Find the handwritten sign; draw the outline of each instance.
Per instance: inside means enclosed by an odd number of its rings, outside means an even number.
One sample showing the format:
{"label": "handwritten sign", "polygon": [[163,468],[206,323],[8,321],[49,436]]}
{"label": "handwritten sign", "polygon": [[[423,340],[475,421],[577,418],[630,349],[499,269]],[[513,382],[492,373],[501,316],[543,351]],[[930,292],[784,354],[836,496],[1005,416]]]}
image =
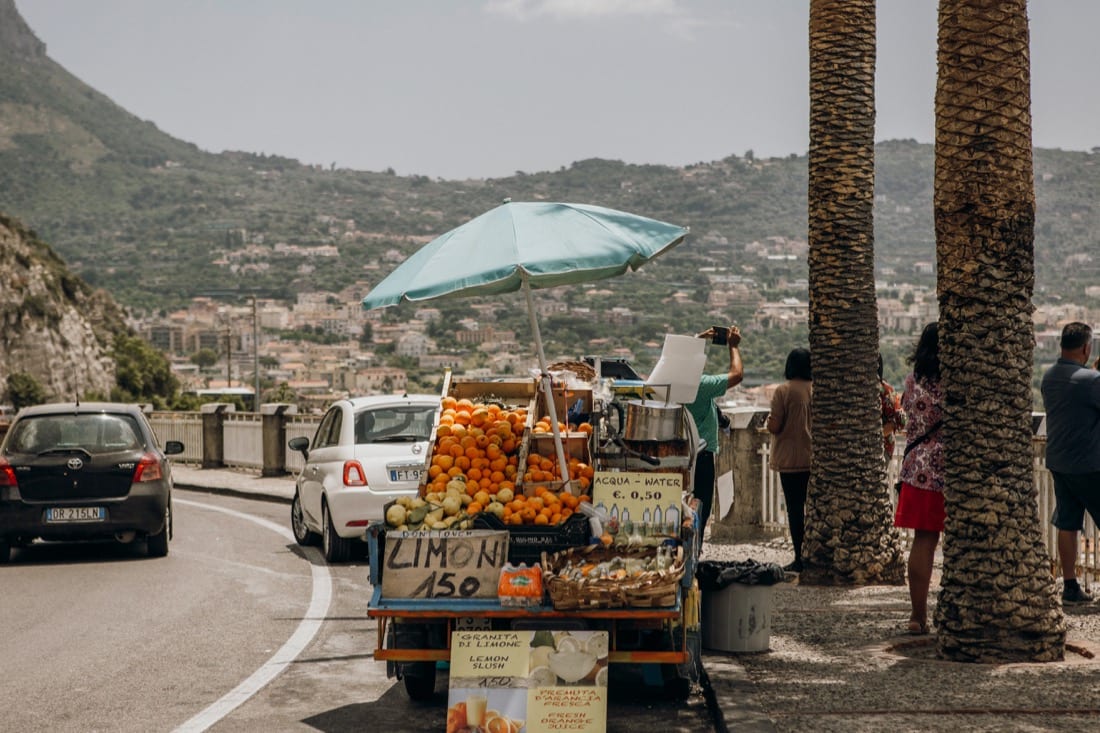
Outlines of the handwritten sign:
{"label": "handwritten sign", "polygon": [[446,733],[462,733],[504,731],[526,733],[561,731],[576,733],[602,733],[606,730],[609,635],[607,631],[556,630],[555,629],[452,632]]}
{"label": "handwritten sign", "polygon": [[382,582],[382,596],[389,598],[496,598],[500,570],[507,560],[508,532],[488,530],[430,532],[387,532],[384,547]]}
{"label": "handwritten sign", "polygon": [[660,533],[677,534],[680,520],[683,488],[683,475],[679,473],[655,472],[627,472],[597,471],[594,476],[592,486],[593,503],[606,509],[610,517],[617,520],[621,527],[629,522],[649,527]]}

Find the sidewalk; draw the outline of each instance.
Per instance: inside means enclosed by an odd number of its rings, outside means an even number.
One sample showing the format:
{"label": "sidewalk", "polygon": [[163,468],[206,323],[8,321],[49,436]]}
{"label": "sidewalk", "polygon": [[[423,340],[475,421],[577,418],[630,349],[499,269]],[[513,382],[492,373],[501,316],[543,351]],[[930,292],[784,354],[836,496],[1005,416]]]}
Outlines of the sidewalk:
{"label": "sidewalk", "polygon": [[[799,586],[796,582],[776,585],[769,651],[741,654],[704,651],[703,664],[709,683],[704,690],[719,722],[719,729],[753,733],[817,731],[844,733],[912,732],[1095,731],[1100,729],[1100,603],[1066,608],[1067,648],[1065,661],[1047,664],[980,665],[939,661],[935,655],[935,635],[914,638],[902,632],[910,610],[906,586],[875,586],[852,588]],[[253,473],[173,465],[176,487],[289,502],[294,492],[294,478],[261,478]],[[705,543],[701,559],[787,563],[792,558],[788,540],[733,545]],[[940,575],[936,568],[930,602],[934,605]]]}

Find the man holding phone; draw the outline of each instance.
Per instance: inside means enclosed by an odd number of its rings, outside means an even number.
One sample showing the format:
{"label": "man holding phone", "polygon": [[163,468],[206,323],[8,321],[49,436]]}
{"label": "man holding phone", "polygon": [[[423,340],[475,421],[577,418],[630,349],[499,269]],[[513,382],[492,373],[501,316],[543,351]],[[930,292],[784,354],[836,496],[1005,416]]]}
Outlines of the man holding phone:
{"label": "man holding phone", "polygon": [[702,448],[697,455],[693,479],[693,494],[700,500],[700,541],[705,530],[712,508],[716,487],[716,457],[719,451],[718,436],[718,421],[715,400],[743,380],[743,365],[739,350],[741,335],[737,325],[726,327],[714,326],[696,335],[697,338],[706,338],[716,345],[725,345],[729,352],[729,367],[726,374],[704,374],[700,379],[700,385],[694,401],[686,406],[694,421],[700,438],[703,442]]}

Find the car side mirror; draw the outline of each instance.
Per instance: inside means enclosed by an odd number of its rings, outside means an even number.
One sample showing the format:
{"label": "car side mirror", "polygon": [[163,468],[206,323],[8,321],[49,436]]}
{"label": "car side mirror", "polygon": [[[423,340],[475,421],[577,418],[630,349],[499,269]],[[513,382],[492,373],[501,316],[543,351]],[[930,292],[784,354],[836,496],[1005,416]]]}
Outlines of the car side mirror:
{"label": "car side mirror", "polygon": [[303,455],[304,459],[308,460],[309,454],[309,439],[305,437],[300,436],[290,439],[288,442],[288,447],[293,450],[298,451]]}
{"label": "car side mirror", "polygon": [[165,442],[164,451],[165,455],[172,455],[181,454],[184,452],[185,448],[184,444],[180,441],[174,440],[170,440]]}

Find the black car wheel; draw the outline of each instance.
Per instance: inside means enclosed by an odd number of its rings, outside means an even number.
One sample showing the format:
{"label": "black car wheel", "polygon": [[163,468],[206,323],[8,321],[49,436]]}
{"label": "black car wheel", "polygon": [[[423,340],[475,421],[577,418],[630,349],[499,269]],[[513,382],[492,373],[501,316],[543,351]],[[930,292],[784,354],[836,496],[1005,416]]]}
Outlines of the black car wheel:
{"label": "black car wheel", "polygon": [[351,550],[351,541],[343,538],[338,535],[332,522],[327,503],[322,506],[323,521],[322,549],[326,561],[330,563],[345,562],[350,558]]}
{"label": "black car wheel", "polygon": [[318,535],[309,529],[305,522],[299,494],[296,492],[293,498],[291,508],[291,524],[293,535],[298,545],[303,546],[312,546],[317,544],[320,538]]}
{"label": "black car wheel", "polygon": [[0,540],[0,564],[8,563],[11,555],[11,546],[7,540]]}
{"label": "black car wheel", "polygon": [[160,532],[147,536],[147,552],[150,557],[164,557],[168,555],[169,549],[169,541],[171,533],[171,505],[169,501],[169,505],[166,508],[164,524]]}

